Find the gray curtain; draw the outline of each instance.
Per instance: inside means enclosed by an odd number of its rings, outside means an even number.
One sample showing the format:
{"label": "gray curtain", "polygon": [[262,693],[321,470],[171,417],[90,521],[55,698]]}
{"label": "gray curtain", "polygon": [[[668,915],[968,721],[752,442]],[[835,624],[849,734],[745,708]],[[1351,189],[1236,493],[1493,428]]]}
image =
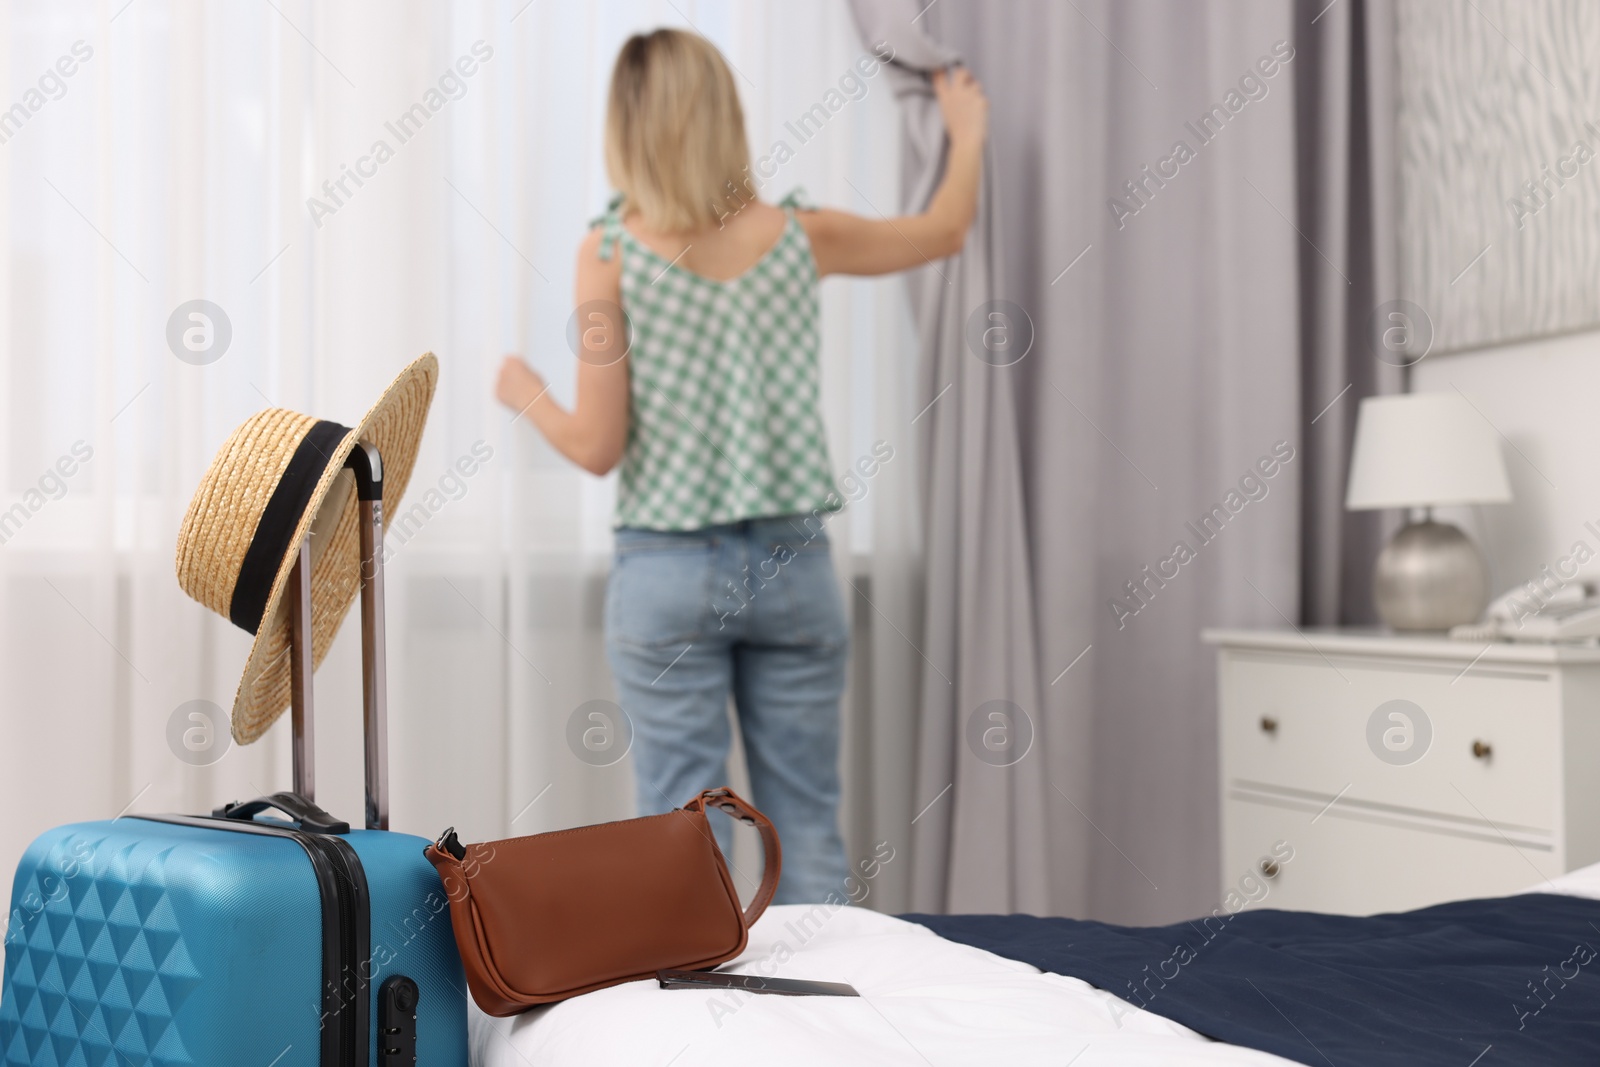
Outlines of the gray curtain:
{"label": "gray curtain", "polygon": [[[927,450],[928,653],[954,683],[924,672],[916,809],[952,780],[955,787],[917,822],[915,907],[1035,910],[1041,866],[1025,853],[1043,839],[1047,911],[1132,923],[1171,921],[1212,909],[1220,897],[1214,653],[1198,637],[1203,626],[1281,627],[1300,621],[1305,601],[1334,589],[1335,619],[1351,613],[1363,541],[1341,512],[1343,459],[1358,397],[1380,384],[1350,324],[1366,318],[1386,201],[1327,172],[1354,164],[1352,143],[1372,140],[1354,117],[1381,108],[1366,68],[1368,4],[1308,5],[1147,0],[1019,0],[999,8],[967,0],[924,4],[854,0],[864,39],[907,43],[902,93],[910,148],[908,210],[931,189],[930,104],[913,71],[949,47],[979,75],[992,99],[991,160],[977,251],[988,265],[989,289],[972,284],[967,253],[914,282],[929,372],[921,384],[936,413]],[[992,367],[961,346],[956,327],[983,299],[1009,300],[1032,325],[1033,347],[1014,366]],[[988,766],[966,736],[976,705],[1001,693],[1024,705],[1037,730],[1032,751],[1009,768]],[[1359,375],[1367,375],[1313,425],[1321,407]]]}
{"label": "gray curtain", "polygon": [[[1040,708],[1027,511],[1011,368],[973,335],[982,338],[991,309],[1002,317],[993,325],[1006,336],[1026,328],[993,303],[1003,292],[992,151],[986,163],[977,219],[961,255],[920,268],[911,275],[911,300],[924,355],[920,385],[929,406],[919,414],[924,472],[926,603],[920,646],[924,661],[916,750],[916,807],[912,831],[912,908],[925,911],[1048,911],[1045,782],[1035,745]],[[927,74],[955,62],[956,56],[920,30],[914,0],[858,0],[852,6],[865,42],[894,49],[888,75],[904,115],[904,204],[913,212],[926,206],[942,175],[945,144],[942,119]]]}
{"label": "gray curtain", "polygon": [[[1376,623],[1371,591],[1373,562],[1399,517],[1395,512],[1344,512],[1343,502],[1359,398],[1402,389],[1404,358],[1383,348],[1373,331],[1384,326],[1376,312],[1398,294],[1395,25],[1394,0],[1351,0],[1319,16],[1320,4],[1296,8],[1296,147],[1300,166],[1298,216],[1307,238],[1300,248],[1302,415],[1309,428],[1302,503],[1302,622],[1317,626]],[[1318,266],[1319,247],[1344,264],[1348,280]]]}

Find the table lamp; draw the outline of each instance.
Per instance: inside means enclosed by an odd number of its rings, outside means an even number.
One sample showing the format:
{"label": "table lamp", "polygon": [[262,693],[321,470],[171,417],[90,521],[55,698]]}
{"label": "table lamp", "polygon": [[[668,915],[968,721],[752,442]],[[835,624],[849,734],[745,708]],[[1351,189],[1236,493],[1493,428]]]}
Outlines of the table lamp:
{"label": "table lamp", "polygon": [[1482,552],[1458,526],[1432,520],[1431,509],[1436,506],[1510,502],[1512,496],[1496,430],[1458,393],[1381,395],[1364,399],[1359,410],[1345,505],[1348,510],[1424,508],[1424,518],[1402,527],[1378,555],[1374,575],[1374,600],[1379,616],[1394,630],[1435,631],[1478,619],[1488,601],[1487,568]]}

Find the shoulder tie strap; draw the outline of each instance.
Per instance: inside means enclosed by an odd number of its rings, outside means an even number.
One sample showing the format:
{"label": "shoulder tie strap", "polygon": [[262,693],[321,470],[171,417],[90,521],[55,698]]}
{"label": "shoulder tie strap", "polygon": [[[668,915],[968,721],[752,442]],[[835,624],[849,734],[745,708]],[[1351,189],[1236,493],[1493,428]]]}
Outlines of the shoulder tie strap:
{"label": "shoulder tie strap", "polygon": [[818,210],[817,205],[810,200],[802,187],[796,187],[778,202],[778,206],[791,214],[795,211],[813,211]]}
{"label": "shoulder tie strap", "polygon": [[608,201],[606,212],[590,221],[590,229],[598,226],[602,228],[602,236],[598,252],[599,258],[603,261],[610,260],[614,249],[620,240],[622,232],[620,208],[625,199],[623,193],[617,193]]}

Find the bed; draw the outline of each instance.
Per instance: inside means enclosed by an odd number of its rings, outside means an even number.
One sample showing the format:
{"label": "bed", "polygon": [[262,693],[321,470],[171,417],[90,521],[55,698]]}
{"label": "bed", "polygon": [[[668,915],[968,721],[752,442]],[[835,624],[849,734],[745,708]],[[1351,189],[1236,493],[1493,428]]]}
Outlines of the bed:
{"label": "bed", "polygon": [[[473,1067],[659,1065],[706,1063],[781,1065],[850,1064],[905,1064],[941,1067],[974,1064],[1147,1067],[1174,1065],[1285,1065],[1298,1061],[1217,1040],[1081,981],[937,935],[926,926],[858,908],[771,907],[752,930],[747,952],[723,969],[852,983],[863,995],[859,998],[791,998],[692,990],[660,990],[653,981],[625,984],[504,1020],[474,1012],[471,1025]],[[1600,901],[1600,864],[1543,883],[1529,892]],[[1579,1003],[1546,969],[1522,967],[1530,983],[1543,979],[1551,1009],[1536,1025],[1548,1029]],[[1540,1004],[1528,990],[1505,989],[1504,1025],[1511,1030],[1514,996]],[[1518,1061],[1486,1048],[1479,1053],[1478,1067]],[[1600,973],[1583,973],[1572,981],[1600,988]],[[1375,989],[1373,1011],[1382,1011],[1383,991]],[[1297,1062],[1324,1062],[1310,1051]],[[1589,942],[1600,947],[1600,925]],[[1586,1060],[1600,1059],[1598,1043]],[[1562,967],[1558,953],[1547,964]]]}

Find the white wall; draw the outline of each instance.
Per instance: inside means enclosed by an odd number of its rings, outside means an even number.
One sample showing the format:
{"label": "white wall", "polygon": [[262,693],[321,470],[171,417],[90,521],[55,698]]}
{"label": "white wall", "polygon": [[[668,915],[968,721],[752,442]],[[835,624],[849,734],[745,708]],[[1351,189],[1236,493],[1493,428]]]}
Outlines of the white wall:
{"label": "white wall", "polygon": [[1581,569],[1584,576],[1600,579],[1600,375],[1600,331],[1589,331],[1454,354],[1427,357],[1413,369],[1413,388],[1420,392],[1461,392],[1504,437],[1504,453],[1514,496],[1512,504],[1441,510],[1439,516],[1458,523],[1480,541],[1489,559],[1493,594],[1536,577],[1542,568],[1570,554],[1580,540],[1597,557]]}

